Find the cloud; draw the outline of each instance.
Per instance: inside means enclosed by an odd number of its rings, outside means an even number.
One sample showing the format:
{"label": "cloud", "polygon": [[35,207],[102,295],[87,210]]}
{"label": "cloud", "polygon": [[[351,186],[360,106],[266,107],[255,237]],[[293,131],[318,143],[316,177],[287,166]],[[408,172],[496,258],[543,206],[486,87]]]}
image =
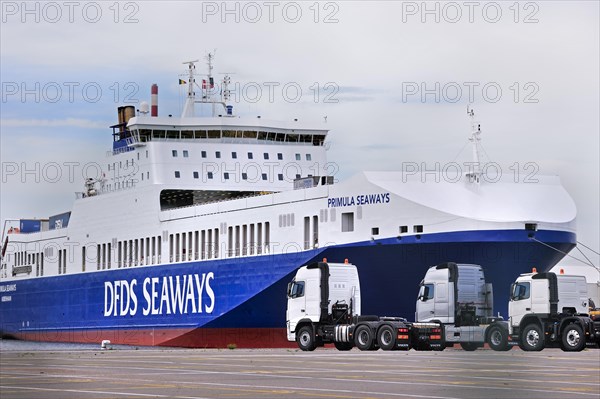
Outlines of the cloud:
{"label": "cloud", "polygon": [[75,127],[85,129],[90,129],[105,128],[106,123],[94,121],[88,119],[70,118],[66,118],[64,119],[52,119],[54,120],[46,119],[0,119],[0,125],[3,127]]}

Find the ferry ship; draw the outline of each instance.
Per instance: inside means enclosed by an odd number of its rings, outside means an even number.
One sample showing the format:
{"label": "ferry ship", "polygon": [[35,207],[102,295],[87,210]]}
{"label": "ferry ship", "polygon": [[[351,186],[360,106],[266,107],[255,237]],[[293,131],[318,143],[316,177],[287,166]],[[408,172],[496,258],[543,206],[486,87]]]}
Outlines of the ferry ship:
{"label": "ferry ship", "polygon": [[[157,87],[153,85],[151,105],[118,107],[118,124],[112,126],[113,144],[102,164],[103,172],[98,178],[88,178],[69,212],[38,220],[21,219],[18,226],[3,229],[0,271],[0,329],[3,336],[29,340],[97,343],[106,340],[120,344],[195,347],[288,347],[285,330],[286,286],[299,266],[324,258],[339,263],[347,258],[358,267],[361,278],[364,314],[413,317],[419,282],[429,266],[446,261],[481,264],[495,288],[496,311],[506,314],[509,286],[517,275],[534,267],[547,271],[576,245],[575,204],[556,176],[536,176],[537,183],[516,182],[510,177],[487,179],[478,161],[481,127],[473,118],[471,136],[475,162],[472,170],[448,180],[400,170],[396,172],[363,172],[339,183],[326,172],[327,122],[311,126],[297,120],[277,122],[255,117],[237,117],[228,103],[230,77],[223,78],[217,100],[210,54],[208,73],[199,81],[194,62],[187,62],[187,99],[181,117],[158,116]],[[196,107],[212,107],[211,116],[196,116]]]}

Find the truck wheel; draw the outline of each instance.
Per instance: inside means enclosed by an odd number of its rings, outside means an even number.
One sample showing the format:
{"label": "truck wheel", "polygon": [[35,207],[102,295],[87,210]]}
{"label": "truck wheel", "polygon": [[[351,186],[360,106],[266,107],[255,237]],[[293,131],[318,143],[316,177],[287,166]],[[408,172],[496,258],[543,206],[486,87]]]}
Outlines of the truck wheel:
{"label": "truck wheel", "polygon": [[362,351],[370,350],[373,345],[373,335],[371,330],[368,326],[362,325],[356,329],[355,334],[355,345]]}
{"label": "truck wheel", "polygon": [[349,351],[351,350],[353,346],[352,343],[348,342],[334,342],[335,348],[340,351]]}
{"label": "truck wheel", "polygon": [[377,338],[378,344],[381,349],[387,351],[395,349],[396,338],[394,333],[394,329],[388,325],[383,325],[379,330]]}
{"label": "truck wheel", "polygon": [[468,351],[474,351],[481,346],[480,345],[480,344],[472,342],[461,342],[460,344],[463,350]]}
{"label": "truck wheel", "polygon": [[520,339],[520,346],[523,350],[528,351],[541,351],[544,347],[544,336],[542,331],[538,324],[528,324],[522,331]]}
{"label": "truck wheel", "polygon": [[297,343],[300,349],[304,351],[311,351],[315,350],[316,346],[316,341],[314,336],[312,326],[303,326],[299,331],[296,338]]}
{"label": "truck wheel", "polygon": [[561,343],[562,343],[562,349],[565,351],[582,351],[585,347],[585,337],[581,328],[581,327],[575,324],[569,324],[563,331]]}
{"label": "truck wheel", "polygon": [[488,339],[488,343],[491,348],[495,351],[505,351],[509,349],[507,332],[499,326],[492,326],[489,333]]}

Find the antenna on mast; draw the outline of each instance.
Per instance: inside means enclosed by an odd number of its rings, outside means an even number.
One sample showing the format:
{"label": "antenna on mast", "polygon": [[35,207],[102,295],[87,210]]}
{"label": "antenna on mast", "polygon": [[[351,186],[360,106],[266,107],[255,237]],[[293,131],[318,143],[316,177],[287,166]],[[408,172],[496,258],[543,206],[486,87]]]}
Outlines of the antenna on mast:
{"label": "antenna on mast", "polygon": [[214,89],[214,79],[212,75],[213,67],[212,63],[216,53],[216,49],[215,48],[211,54],[210,52],[204,57],[207,61],[208,69],[208,77],[207,75],[208,80],[202,82],[203,95],[202,97],[203,101],[212,103],[212,117],[216,116],[215,105],[211,98],[212,92],[213,87]]}
{"label": "antenna on mast", "polygon": [[[220,101],[213,101],[212,96],[215,86],[214,79],[212,73],[213,67],[212,63],[216,52],[216,48],[212,53],[208,53],[205,57],[208,65],[208,72],[207,79],[202,79],[202,86],[198,85],[195,80],[195,64],[198,60],[182,62],[188,65],[188,91],[187,98],[182,115],[182,117],[195,117],[194,103],[210,103],[212,106],[212,117],[216,116],[215,104],[223,105],[227,117],[233,116],[233,106],[227,106],[225,102],[230,98],[230,91],[228,87],[230,80],[229,76],[225,76],[223,83],[223,89],[221,93],[222,97]],[[201,98],[197,100],[195,95],[194,86],[198,87],[202,93]]]}
{"label": "antenna on mast", "polygon": [[195,94],[194,89],[195,77],[194,79],[195,73],[195,63],[200,60],[194,60],[192,61],[187,61],[182,63],[188,65],[188,90],[186,103],[181,117],[194,117],[194,110]]}
{"label": "antenna on mast", "polygon": [[480,183],[481,170],[480,165],[479,147],[481,139],[481,127],[480,123],[475,120],[475,113],[473,109],[468,104],[467,109],[467,114],[471,120],[471,135],[469,138],[472,144],[473,156],[473,167],[472,172],[466,174],[472,182]]}

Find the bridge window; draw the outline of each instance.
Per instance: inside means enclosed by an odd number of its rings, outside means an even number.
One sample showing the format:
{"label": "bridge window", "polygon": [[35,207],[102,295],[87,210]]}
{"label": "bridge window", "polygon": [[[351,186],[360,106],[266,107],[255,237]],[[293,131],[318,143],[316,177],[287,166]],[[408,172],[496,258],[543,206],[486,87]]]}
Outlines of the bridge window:
{"label": "bridge window", "polygon": [[208,138],[211,139],[217,139],[221,138],[221,131],[219,130],[209,130],[208,133]]}

